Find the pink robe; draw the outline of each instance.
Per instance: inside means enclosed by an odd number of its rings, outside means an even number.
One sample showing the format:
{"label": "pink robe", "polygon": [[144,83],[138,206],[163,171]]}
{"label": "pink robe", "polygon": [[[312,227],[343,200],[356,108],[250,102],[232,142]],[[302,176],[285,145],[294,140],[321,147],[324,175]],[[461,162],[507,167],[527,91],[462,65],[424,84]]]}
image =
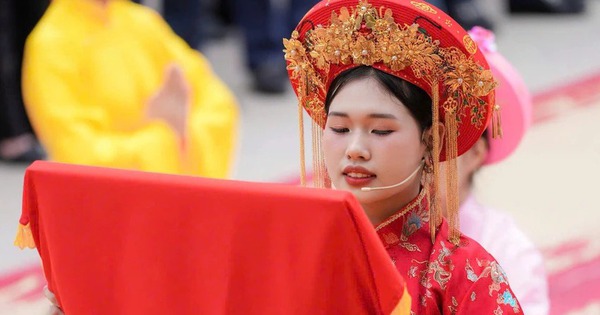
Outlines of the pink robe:
{"label": "pink robe", "polygon": [[448,241],[448,226],[445,219],[438,228],[433,244],[429,228],[429,205],[424,189],[416,199],[387,220],[376,227],[377,232],[397,269],[406,281],[412,300],[411,314],[423,315],[428,314],[522,314],[522,310],[509,285],[504,271],[492,256],[478,243],[462,235],[458,247]]}

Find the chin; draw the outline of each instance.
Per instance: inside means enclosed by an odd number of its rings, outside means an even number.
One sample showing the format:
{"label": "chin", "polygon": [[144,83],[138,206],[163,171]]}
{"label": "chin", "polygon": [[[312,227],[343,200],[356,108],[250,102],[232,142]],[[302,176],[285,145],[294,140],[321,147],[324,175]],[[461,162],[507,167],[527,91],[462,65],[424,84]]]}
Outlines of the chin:
{"label": "chin", "polygon": [[346,189],[346,190],[351,192],[357,199],[361,204],[368,204],[376,202],[382,199],[383,199],[382,192],[378,191],[374,191],[366,192],[360,190],[360,188],[354,188],[350,189]]}

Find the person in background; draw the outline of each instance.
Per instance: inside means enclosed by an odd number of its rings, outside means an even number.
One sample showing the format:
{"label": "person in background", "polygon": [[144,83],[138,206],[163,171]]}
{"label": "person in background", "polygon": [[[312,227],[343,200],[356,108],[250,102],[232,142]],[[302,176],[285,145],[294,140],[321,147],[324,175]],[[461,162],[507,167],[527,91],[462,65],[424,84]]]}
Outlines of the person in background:
{"label": "person in background", "polygon": [[124,0],[54,0],[27,40],[25,51],[23,73],[23,91],[26,108],[34,128],[52,160],[61,162],[213,177],[227,177],[231,170],[234,156],[238,119],[238,110],[235,98],[230,91],[212,71],[206,59],[177,36],[157,13],[146,7]]}
{"label": "person in background", "polygon": [[496,91],[496,104],[501,107],[503,134],[501,139],[493,139],[490,127],[471,149],[458,158],[458,178],[461,204],[459,212],[461,232],[477,241],[498,260],[511,281],[511,286],[522,307],[525,314],[540,315],[549,313],[548,285],[542,255],[533,243],[517,225],[510,215],[479,203],[473,194],[475,175],[480,168],[499,163],[509,157],[518,147],[532,120],[532,101],[528,90],[520,75],[512,66],[496,49],[493,32],[480,27],[475,27],[469,33],[485,56],[499,85]]}

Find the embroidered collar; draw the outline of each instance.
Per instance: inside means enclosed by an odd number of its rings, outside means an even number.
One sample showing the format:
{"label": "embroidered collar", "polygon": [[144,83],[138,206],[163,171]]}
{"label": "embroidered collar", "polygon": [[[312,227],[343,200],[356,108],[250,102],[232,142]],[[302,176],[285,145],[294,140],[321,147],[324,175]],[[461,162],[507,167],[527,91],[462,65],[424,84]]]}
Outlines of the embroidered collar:
{"label": "embroidered collar", "polygon": [[415,199],[414,199],[396,213],[380,224],[375,228],[384,245],[388,246],[396,244],[401,241],[406,241],[413,234],[422,228],[428,227],[429,217],[429,202],[426,189],[421,189],[421,191]]}
{"label": "embroidered collar", "polygon": [[[376,232],[383,228],[391,224],[401,218],[415,211],[412,210],[420,210],[418,209],[428,210],[429,206],[426,189],[423,188],[415,198],[404,207],[376,227]],[[428,215],[427,220],[428,222]]]}

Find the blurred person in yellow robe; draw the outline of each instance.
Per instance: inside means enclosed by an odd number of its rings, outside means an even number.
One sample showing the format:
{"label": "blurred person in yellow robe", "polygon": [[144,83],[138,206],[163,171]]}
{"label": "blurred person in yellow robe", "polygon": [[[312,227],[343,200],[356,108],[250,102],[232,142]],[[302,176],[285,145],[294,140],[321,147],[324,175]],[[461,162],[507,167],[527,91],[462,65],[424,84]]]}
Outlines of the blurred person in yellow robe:
{"label": "blurred person in yellow robe", "polygon": [[172,31],[160,15],[150,9],[126,0],[53,0],[49,8],[27,40],[23,68],[23,91],[26,108],[34,128],[52,160],[61,162],[211,177],[228,177],[235,152],[238,118],[238,108],[233,94],[212,71],[208,62],[200,53],[190,47]]}

